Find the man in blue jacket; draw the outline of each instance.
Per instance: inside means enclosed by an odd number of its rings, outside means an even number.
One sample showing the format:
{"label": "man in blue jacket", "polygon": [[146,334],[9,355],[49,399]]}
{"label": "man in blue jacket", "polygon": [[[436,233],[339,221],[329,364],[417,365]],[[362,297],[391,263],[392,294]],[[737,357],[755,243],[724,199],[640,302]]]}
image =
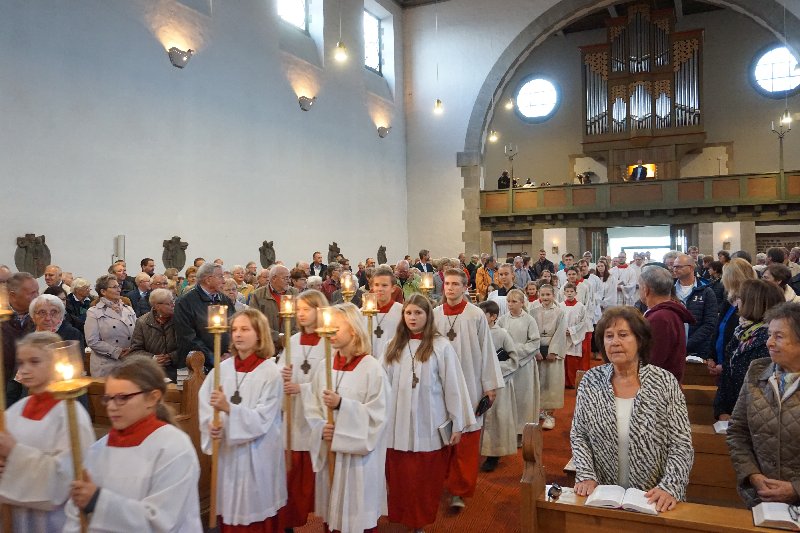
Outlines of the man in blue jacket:
{"label": "man in blue jacket", "polygon": [[672,268],[674,277],[676,278],[675,287],[676,296],[694,316],[695,324],[689,326],[687,338],[687,354],[698,356],[705,360],[713,356],[712,351],[711,341],[717,322],[717,301],[713,290],[699,281],[695,275],[695,261],[690,255],[682,254],[676,258]]}

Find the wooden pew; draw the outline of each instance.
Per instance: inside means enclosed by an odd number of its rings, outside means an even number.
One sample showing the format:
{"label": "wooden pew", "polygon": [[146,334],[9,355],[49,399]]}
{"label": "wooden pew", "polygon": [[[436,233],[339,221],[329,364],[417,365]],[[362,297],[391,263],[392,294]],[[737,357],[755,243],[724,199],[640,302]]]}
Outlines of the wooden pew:
{"label": "wooden pew", "polygon": [[692,438],[695,455],[687,489],[687,498],[688,502],[733,507],[745,507],[736,489],[737,485],[736,474],[731,461],[725,434],[717,434],[712,426],[692,424]]}
{"label": "wooden pew", "polygon": [[753,526],[751,511],[746,510],[689,503],[681,503],[671,511],[654,516],[619,510],[597,508],[584,506],[585,498],[577,496],[567,489],[558,501],[547,501],[545,495],[545,470],[542,461],[542,431],[538,424],[528,423],[524,429],[523,444],[524,471],[521,481],[521,528],[524,533],[579,532],[617,533],[621,532],[674,533],[702,531],[717,533],[731,533],[767,531]]}
{"label": "wooden pew", "polygon": [[687,360],[685,367],[682,383],[684,385],[699,385],[716,387],[717,383],[717,377],[709,374],[708,368],[706,364],[702,363],[688,362]]}
{"label": "wooden pew", "polygon": [[715,421],[713,414],[713,404],[717,388],[716,386],[694,385],[688,385],[684,384],[682,388],[684,392],[686,399],[689,418],[692,424],[705,425],[712,425]]}
{"label": "wooden pew", "polygon": [[[194,352],[187,357],[187,365],[191,371],[189,377],[183,384],[182,390],[178,390],[175,384],[168,384],[164,401],[173,413],[176,426],[188,434],[197,452],[201,470],[201,475],[198,487],[199,491],[201,509],[207,509],[210,491],[210,456],[203,454],[201,450],[200,443],[198,404],[198,393],[205,377],[203,372],[204,358],[202,353]],[[103,378],[94,378],[88,392],[89,411],[98,439],[110,431],[110,423],[105,406],[99,401],[105,392],[105,384]]]}

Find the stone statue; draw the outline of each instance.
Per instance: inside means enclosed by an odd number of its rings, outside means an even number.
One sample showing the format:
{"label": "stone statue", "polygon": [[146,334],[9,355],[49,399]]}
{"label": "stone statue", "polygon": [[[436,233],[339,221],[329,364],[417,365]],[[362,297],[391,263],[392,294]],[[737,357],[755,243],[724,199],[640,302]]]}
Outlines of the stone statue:
{"label": "stone statue", "polygon": [[336,257],[341,253],[340,249],[335,241],[329,245],[328,260],[328,264],[336,261]]}
{"label": "stone statue", "polygon": [[178,270],[182,270],[186,262],[186,256],[185,251],[188,246],[188,242],[182,242],[180,236],[173,236],[171,239],[163,241],[163,246],[162,261],[166,269],[167,268],[174,268]]}
{"label": "stone statue", "polygon": [[23,237],[17,237],[17,248],[14,258],[17,269],[21,272],[28,272],[37,278],[43,275],[45,269],[51,262],[51,254],[49,249],[45,242],[45,236],[35,236],[35,234],[27,234]]}
{"label": "stone statue", "polygon": [[382,265],[387,264],[386,248],[384,245],[380,245],[380,246],[377,253],[377,257],[378,265]]}
{"label": "stone statue", "polygon": [[275,263],[276,257],[275,251],[273,245],[273,241],[263,241],[263,245],[259,248],[260,256],[260,261],[262,268],[268,268]]}

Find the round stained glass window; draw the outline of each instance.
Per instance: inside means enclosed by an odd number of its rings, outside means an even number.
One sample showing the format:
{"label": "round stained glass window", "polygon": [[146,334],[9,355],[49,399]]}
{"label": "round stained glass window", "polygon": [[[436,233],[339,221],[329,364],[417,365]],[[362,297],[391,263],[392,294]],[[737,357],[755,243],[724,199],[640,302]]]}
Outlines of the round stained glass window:
{"label": "round stained glass window", "polygon": [[516,110],[523,118],[529,121],[538,122],[546,120],[552,116],[555,112],[559,103],[559,91],[553,82],[543,78],[534,77],[524,82],[518,90],[516,98]]}
{"label": "round stained glass window", "polygon": [[768,49],[760,54],[755,61],[751,74],[756,88],[763,94],[774,97],[782,97],[796,90],[800,84],[800,70],[797,59],[783,44]]}

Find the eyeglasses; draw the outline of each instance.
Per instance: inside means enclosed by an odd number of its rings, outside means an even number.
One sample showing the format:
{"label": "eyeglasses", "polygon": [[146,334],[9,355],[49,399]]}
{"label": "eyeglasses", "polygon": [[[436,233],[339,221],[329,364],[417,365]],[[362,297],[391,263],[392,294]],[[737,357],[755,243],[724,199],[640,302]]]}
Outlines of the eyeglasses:
{"label": "eyeglasses", "polygon": [[156,306],[157,305],[166,305],[172,307],[176,306],[175,305],[175,301],[173,300],[165,302],[157,302]]}
{"label": "eyeglasses", "polygon": [[124,394],[119,394],[111,396],[105,395],[101,396],[100,400],[102,405],[105,406],[112,402],[118,407],[124,406],[130,399],[138,395],[146,393],[151,392],[151,390],[143,390],[134,393]]}
{"label": "eyeglasses", "polygon": [[61,312],[57,309],[55,310],[48,311],[44,310],[39,310],[34,313],[38,318],[44,318],[48,317],[53,318],[57,318],[61,316]]}
{"label": "eyeglasses", "polygon": [[672,268],[675,269],[683,268],[692,266],[690,265],[682,265],[674,264]]}

